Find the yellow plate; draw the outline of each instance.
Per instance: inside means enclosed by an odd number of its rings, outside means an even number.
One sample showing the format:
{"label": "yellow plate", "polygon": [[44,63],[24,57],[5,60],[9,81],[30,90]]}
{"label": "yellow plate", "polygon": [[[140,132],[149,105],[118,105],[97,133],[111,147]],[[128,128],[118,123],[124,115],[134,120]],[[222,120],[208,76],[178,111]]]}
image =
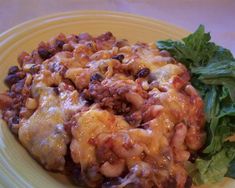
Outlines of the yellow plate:
{"label": "yellow plate", "polygon": [[[37,46],[40,41],[47,40],[61,32],[67,34],[84,32],[88,32],[94,35],[100,34],[106,31],[110,31],[118,38],[125,38],[132,42],[140,41],[147,42],[153,42],[159,39],[165,39],[169,38],[174,39],[180,39],[190,33],[175,26],[163,22],[129,14],[104,11],[81,11],[77,12],[70,12],[57,14],[41,18],[26,22],[11,29],[0,35],[0,92],[6,89],[3,83],[3,79],[7,73],[8,68],[12,65],[18,64],[16,60],[19,53],[23,51],[27,51],[29,52]],[[63,176],[47,172],[36,162],[31,157],[26,151],[18,142],[10,132],[4,122],[0,120],[0,187],[15,188],[26,188],[30,187],[39,188],[43,187],[50,188],[75,187]],[[235,187],[235,181],[227,179],[220,183],[209,187],[219,187],[230,188]]]}

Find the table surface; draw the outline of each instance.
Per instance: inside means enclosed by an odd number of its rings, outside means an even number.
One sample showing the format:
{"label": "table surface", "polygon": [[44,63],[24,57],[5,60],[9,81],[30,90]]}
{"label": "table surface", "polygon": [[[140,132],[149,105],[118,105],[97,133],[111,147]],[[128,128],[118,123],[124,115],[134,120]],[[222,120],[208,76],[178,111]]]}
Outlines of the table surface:
{"label": "table surface", "polygon": [[206,30],[211,32],[212,38],[213,41],[231,50],[235,56],[235,0],[0,0],[0,16],[1,20],[0,29],[0,33],[20,23],[34,18],[64,11],[81,10],[106,10],[126,12],[145,16],[165,21],[172,24],[179,26],[193,32],[197,28],[199,24],[203,24],[206,26]]}

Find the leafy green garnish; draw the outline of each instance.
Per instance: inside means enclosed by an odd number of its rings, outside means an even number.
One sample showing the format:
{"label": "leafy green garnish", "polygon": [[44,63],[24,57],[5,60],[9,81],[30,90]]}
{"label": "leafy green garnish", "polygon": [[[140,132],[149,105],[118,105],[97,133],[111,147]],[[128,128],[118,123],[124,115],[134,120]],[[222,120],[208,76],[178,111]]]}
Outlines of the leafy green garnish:
{"label": "leafy green garnish", "polygon": [[235,59],[229,50],[217,45],[209,40],[211,39],[210,33],[205,33],[204,26],[200,25],[196,31],[180,41],[164,40],[166,41],[158,41],[157,45],[160,50],[168,50],[174,58],[185,65],[190,71],[192,75],[191,83],[199,92],[204,101],[205,105],[207,136],[207,140],[205,148],[203,151],[203,156],[197,159],[195,165],[197,170],[194,173],[193,179],[195,184],[212,183],[219,180],[226,175],[229,177],[235,178],[235,149],[234,144],[226,140],[227,137],[233,135],[235,132]]}
{"label": "leafy green garnish", "polygon": [[214,183],[222,179],[228,171],[228,168],[231,161],[235,156],[235,148],[226,147],[214,155],[212,156],[210,160],[206,160],[199,158],[196,162],[196,166],[198,170],[195,175],[194,174],[193,180],[196,184],[213,183]]}

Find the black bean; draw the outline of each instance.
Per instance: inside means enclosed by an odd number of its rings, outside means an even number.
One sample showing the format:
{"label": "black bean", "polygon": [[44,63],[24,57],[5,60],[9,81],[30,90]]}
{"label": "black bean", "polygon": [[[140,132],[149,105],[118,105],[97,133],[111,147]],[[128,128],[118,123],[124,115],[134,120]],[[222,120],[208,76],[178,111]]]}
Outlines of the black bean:
{"label": "black bean", "polygon": [[194,152],[190,154],[189,161],[193,163],[195,162],[198,156],[198,153]]}
{"label": "black bean", "polygon": [[93,104],[94,103],[94,99],[93,98],[87,90],[85,90],[81,93],[81,97],[86,101],[87,105],[89,105],[89,106]]}
{"label": "black bean", "polygon": [[147,77],[150,73],[150,69],[148,68],[143,68],[139,70],[136,75],[137,78],[142,78]]}
{"label": "black bean", "polygon": [[86,102],[86,105],[90,106],[94,103],[94,99],[91,97],[89,98],[85,98]]}
{"label": "black bean", "polygon": [[53,87],[53,90],[56,95],[59,95],[60,93],[58,87]]}
{"label": "black bean", "polygon": [[58,40],[58,38],[55,42],[55,46],[60,49],[62,49],[64,44],[65,44],[65,42],[61,40]]}
{"label": "black bean", "polygon": [[14,74],[18,72],[19,70],[18,66],[11,66],[8,71],[8,74]]}
{"label": "black bean", "polygon": [[124,57],[124,55],[122,54],[118,54],[120,55],[113,56],[112,59],[115,59],[121,62],[123,61]]}
{"label": "black bean", "polygon": [[76,42],[79,42],[79,36],[77,35],[75,35]]}
{"label": "black bean", "polygon": [[99,183],[102,178],[102,176],[99,171],[99,167],[97,166],[90,166],[92,167],[88,167],[86,170],[85,174],[87,179],[90,181]]}
{"label": "black bean", "polygon": [[175,178],[174,177],[170,177],[163,183],[163,187],[170,188],[176,188],[177,187],[177,183]]}
{"label": "black bean", "polygon": [[186,182],[184,188],[191,188],[192,184],[192,179],[189,175],[186,180]]}
{"label": "black bean", "polygon": [[39,56],[44,60],[45,60],[51,57],[52,54],[46,49],[44,48],[39,48],[38,51]]}
{"label": "black bean", "polygon": [[16,97],[16,93],[12,91],[9,91],[8,93],[8,97],[9,96],[12,98]]}
{"label": "black bean", "polygon": [[106,180],[107,181],[102,184],[102,188],[106,188],[119,187],[117,186],[121,184],[121,183],[119,178],[110,178]]}
{"label": "black bean", "polygon": [[13,85],[11,89],[15,92],[17,93],[21,93],[24,87],[25,80],[21,80],[19,81]]}
{"label": "black bean", "polygon": [[5,78],[4,83],[9,87],[10,87],[14,84],[18,82],[20,79],[21,81],[21,78],[15,74],[10,74]]}
{"label": "black bean", "polygon": [[72,180],[73,180],[75,184],[80,185],[82,182],[82,177],[81,168],[78,166],[73,166],[73,167],[71,171]]}
{"label": "black bean", "polygon": [[101,82],[103,80],[103,76],[98,73],[96,73],[92,75],[90,79],[91,83],[93,81],[97,81]]}
{"label": "black bean", "polygon": [[14,124],[18,124],[19,122],[19,117],[18,116],[14,116],[11,121],[13,125]]}
{"label": "black bean", "polygon": [[40,68],[40,67],[39,63],[37,66],[36,64],[32,66],[29,71],[31,74],[35,74],[39,72]]}

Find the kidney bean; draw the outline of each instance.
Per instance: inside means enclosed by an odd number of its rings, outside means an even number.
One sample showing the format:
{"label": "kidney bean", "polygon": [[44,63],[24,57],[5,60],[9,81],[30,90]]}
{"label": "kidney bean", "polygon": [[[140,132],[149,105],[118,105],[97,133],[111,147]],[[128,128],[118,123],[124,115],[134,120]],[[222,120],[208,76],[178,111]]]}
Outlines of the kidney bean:
{"label": "kidney bean", "polygon": [[0,109],[5,109],[11,106],[13,102],[12,98],[10,97],[6,94],[0,94]]}
{"label": "kidney bean", "polygon": [[20,66],[21,68],[24,64],[26,59],[28,59],[28,60],[32,58],[30,57],[29,53],[25,52],[22,52],[18,57],[17,61],[18,59],[18,63]]}

